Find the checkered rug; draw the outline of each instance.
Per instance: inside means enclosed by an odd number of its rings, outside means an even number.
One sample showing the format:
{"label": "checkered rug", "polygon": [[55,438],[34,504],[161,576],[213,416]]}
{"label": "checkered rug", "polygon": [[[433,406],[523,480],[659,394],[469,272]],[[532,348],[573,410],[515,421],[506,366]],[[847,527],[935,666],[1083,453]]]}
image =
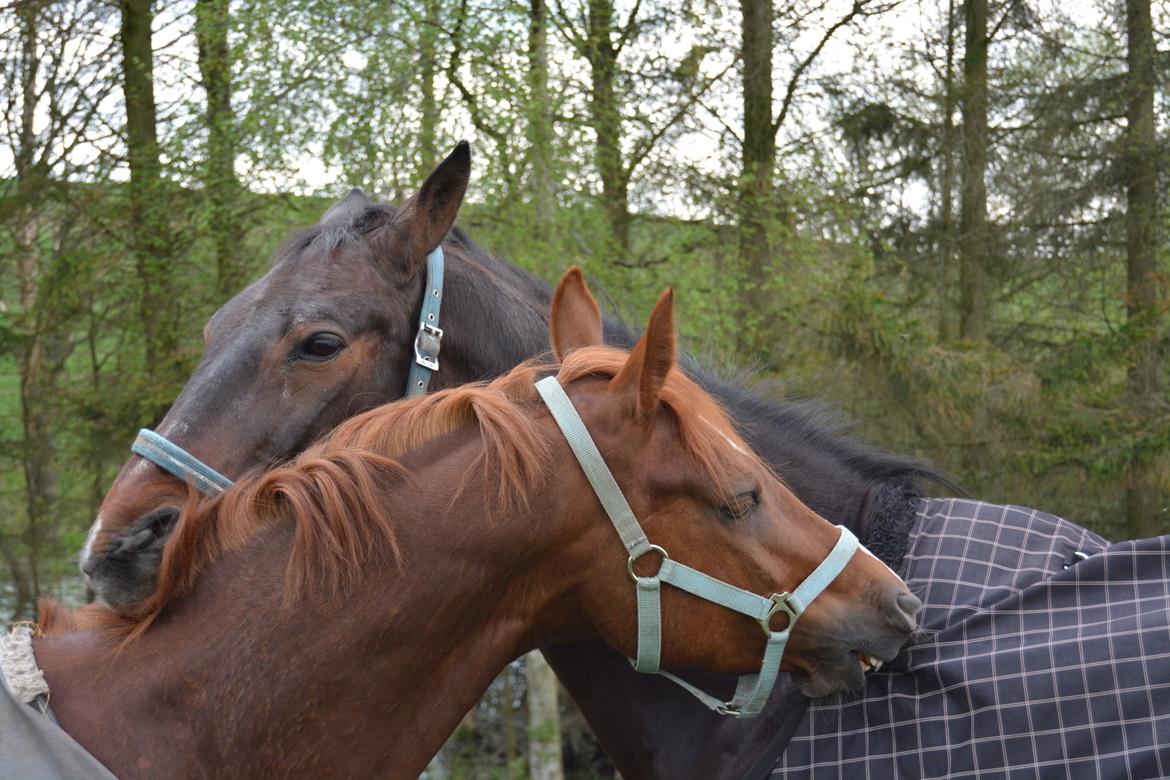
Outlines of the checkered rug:
{"label": "checkered rug", "polygon": [[901,575],[924,604],[921,635],[896,659],[870,675],[864,693],[839,700],[814,702],[774,771],[774,778],[827,778],[1158,778],[1170,776],[1170,536],[1113,544],[1065,520],[1030,509],[954,499],[922,500]]}

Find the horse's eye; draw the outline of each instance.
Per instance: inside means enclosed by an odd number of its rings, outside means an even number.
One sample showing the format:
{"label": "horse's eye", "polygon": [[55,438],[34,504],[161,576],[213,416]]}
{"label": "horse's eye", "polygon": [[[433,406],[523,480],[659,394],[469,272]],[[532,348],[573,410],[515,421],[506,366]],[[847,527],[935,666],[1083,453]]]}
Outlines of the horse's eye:
{"label": "horse's eye", "polygon": [[325,332],[318,332],[311,335],[298,347],[295,357],[299,359],[315,362],[324,362],[335,358],[345,347],[344,341],[336,334]]}
{"label": "horse's eye", "polygon": [[731,501],[721,507],[720,510],[724,517],[729,520],[739,520],[746,516],[750,511],[758,505],[759,501],[759,497],[757,492],[753,490],[738,495]]}

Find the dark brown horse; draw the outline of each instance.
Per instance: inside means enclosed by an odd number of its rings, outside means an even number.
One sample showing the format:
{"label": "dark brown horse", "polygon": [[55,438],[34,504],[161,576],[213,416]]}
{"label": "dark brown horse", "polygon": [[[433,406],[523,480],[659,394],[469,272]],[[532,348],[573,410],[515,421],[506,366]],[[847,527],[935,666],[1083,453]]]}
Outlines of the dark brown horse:
{"label": "dark brown horse", "polygon": [[[33,645],[62,726],[119,777],[415,777],[505,664],[529,648],[598,636],[626,656],[636,650],[635,599],[623,549],[556,424],[532,388],[549,367],[530,362],[487,385],[466,386],[399,402],[356,416],[284,468],[248,479],[213,500],[189,504],[163,554],[158,587],[132,620],[101,607],[87,609]],[[664,293],[641,340],[629,355],[601,345],[601,318],[577,275],[569,277],[553,319],[557,374],[649,537],[679,560],[757,594],[788,591],[810,574],[834,545],[840,532],[801,504],[746,445],[717,404],[675,366],[671,296]],[[915,628],[904,607],[905,585],[873,556],[857,553],[797,624],[783,661],[829,691],[852,684],[861,673],[858,655],[893,656]],[[663,593],[663,663],[738,675],[757,671],[764,643],[756,622],[677,590]]]}
{"label": "dark brown horse", "polygon": [[[292,456],[342,419],[403,394],[424,284],[422,270],[425,254],[441,241],[447,258],[441,363],[433,388],[498,375],[547,348],[550,288],[543,282],[485,254],[452,225],[469,177],[468,147],[461,145],[428,179],[419,192],[398,210],[372,204],[356,191],[327,212],[320,224],[292,238],[266,276],[227,303],[207,324],[205,357],[157,430],[232,479]],[[633,673],[625,659],[600,643],[574,643],[545,651],[625,777],[676,777],[695,771],[710,776],[741,777],[775,735],[799,720],[804,700],[792,687],[774,697],[771,709],[752,723],[732,722],[697,708],[670,684]],[[935,474],[918,462],[886,455],[836,437],[815,410],[770,403],[688,365],[686,370],[729,408],[743,436],[816,513],[849,527],[888,564],[897,565],[904,549],[914,479]],[[152,593],[163,543],[178,514],[186,486],[139,457],[129,459],[100,509],[81,563],[97,594],[113,605],[126,607]],[[633,344],[633,333],[619,323],[605,322],[606,341],[625,346]]]}

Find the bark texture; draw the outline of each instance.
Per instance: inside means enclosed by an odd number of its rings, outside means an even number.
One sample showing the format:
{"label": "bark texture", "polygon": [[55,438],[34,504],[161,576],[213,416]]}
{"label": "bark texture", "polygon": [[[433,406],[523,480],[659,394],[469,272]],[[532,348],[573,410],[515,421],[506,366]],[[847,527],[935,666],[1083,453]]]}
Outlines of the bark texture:
{"label": "bark texture", "polygon": [[232,112],[232,62],[228,36],[230,17],[228,0],[198,0],[195,7],[195,29],[198,45],[198,65],[206,96],[205,120],[208,133],[208,144],[203,183],[208,212],[208,223],[214,245],[217,280],[220,296],[225,299],[241,288],[246,279],[239,252],[242,236],[238,207],[240,186],[234,171],[237,142],[235,117]]}
{"label": "bark texture", "polygon": [[987,220],[986,176],[988,139],[988,94],[987,71],[988,36],[987,31],[987,0],[965,0],[964,9],[966,43],[963,61],[964,79],[963,94],[961,191],[959,252],[960,256],[960,337],[974,341],[987,340],[989,320],[989,292],[990,238]]}
{"label": "bark texture", "polygon": [[596,137],[595,160],[602,187],[602,203],[609,235],[609,249],[615,256],[607,259],[614,260],[628,253],[630,245],[629,233],[630,223],[628,196],[629,176],[623,161],[621,146],[621,117],[616,88],[617,60],[620,50],[612,39],[614,10],[612,0],[588,0],[587,36],[585,42],[585,54],[591,68],[592,84],[590,102],[590,119]]}
{"label": "bark texture", "polygon": [[769,225],[773,218],[775,151],[775,128],[773,123],[772,30],[774,12],[771,0],[742,0],[742,43],[744,138],[742,155],[743,163],[740,191],[740,252],[744,262],[744,300],[747,312],[759,313],[769,308],[763,289],[771,272],[772,254]]}
{"label": "bark texture", "polygon": [[130,239],[142,292],[139,304],[147,373],[158,384],[179,379],[183,372],[177,337],[179,307],[169,256],[166,209],[157,134],[157,114],[153,85],[152,8],[150,0],[120,0],[121,21],[120,40],[123,57],[123,89],[126,114],[126,139],[130,173]]}
{"label": "bark texture", "polygon": [[563,780],[564,774],[561,746],[561,731],[559,714],[558,693],[559,686],[555,673],[539,651],[532,651],[525,656],[527,680],[527,701],[529,717],[528,734],[528,754],[529,774],[532,780]]}
{"label": "bark texture", "polygon": [[[1150,0],[1126,0],[1127,46],[1127,126],[1124,139],[1122,164],[1127,200],[1126,227],[1127,315],[1133,346],[1128,375],[1129,391],[1136,416],[1143,416],[1161,401],[1161,368],[1157,337],[1159,298],[1157,267],[1158,231],[1158,156],[1154,109],[1155,72],[1154,65],[1154,44]],[[1126,513],[1130,535],[1139,538],[1165,533],[1170,514],[1166,496],[1158,489],[1159,477],[1153,465],[1141,459],[1140,454],[1135,456],[1126,478]]]}

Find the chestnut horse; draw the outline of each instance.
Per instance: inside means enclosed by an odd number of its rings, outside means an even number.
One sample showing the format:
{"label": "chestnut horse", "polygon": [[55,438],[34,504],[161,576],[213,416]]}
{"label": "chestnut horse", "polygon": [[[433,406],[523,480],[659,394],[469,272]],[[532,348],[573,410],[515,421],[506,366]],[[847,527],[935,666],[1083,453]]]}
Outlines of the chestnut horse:
{"label": "chestnut horse", "polygon": [[[291,457],[345,418],[403,394],[424,292],[425,258],[440,242],[446,255],[441,362],[431,386],[438,388],[498,375],[547,348],[550,289],[546,283],[486,254],[452,226],[470,175],[469,147],[461,143],[399,210],[372,203],[356,190],[328,211],[319,224],[290,239],[268,274],[224,305],[206,325],[204,357],[157,431],[232,479]],[[749,723],[729,721],[692,706],[682,692],[658,679],[635,674],[624,659],[599,642],[578,642],[544,650],[624,777],[677,777],[696,772],[709,777],[741,777],[771,743],[778,744],[799,721],[807,699],[787,680],[764,715]],[[848,527],[888,565],[899,566],[905,548],[915,481],[940,475],[920,462],[878,452],[837,437],[814,409],[774,404],[685,363],[685,370],[729,409],[742,435],[814,512]],[[82,567],[97,595],[116,608],[126,608],[153,592],[162,546],[179,513],[186,485],[140,457],[129,459],[103,503],[82,556]],[[606,341],[629,347],[634,333],[617,322],[605,321]]]}
{"label": "chestnut horse", "polygon": [[[246,479],[213,499],[189,503],[163,555],[158,588],[133,619],[93,606],[34,644],[60,725],[119,777],[416,777],[495,676],[519,653],[547,644],[598,636],[626,657],[636,651],[635,598],[623,548],[553,417],[533,389],[551,367],[532,361],[493,381],[404,400],[356,416],[282,469]],[[742,440],[717,403],[677,369],[670,291],[659,300],[644,336],[629,354],[601,345],[601,317],[576,273],[568,275],[552,318],[556,375],[649,538],[698,571],[713,573],[754,594],[793,591],[838,545],[843,533],[802,505]],[[893,657],[915,628],[905,601],[916,601],[897,577],[871,555],[850,553],[836,577],[795,624],[782,661],[828,691],[856,684],[862,656]],[[765,644],[757,622],[681,591],[663,589],[662,664],[739,675],[758,671]]]}

